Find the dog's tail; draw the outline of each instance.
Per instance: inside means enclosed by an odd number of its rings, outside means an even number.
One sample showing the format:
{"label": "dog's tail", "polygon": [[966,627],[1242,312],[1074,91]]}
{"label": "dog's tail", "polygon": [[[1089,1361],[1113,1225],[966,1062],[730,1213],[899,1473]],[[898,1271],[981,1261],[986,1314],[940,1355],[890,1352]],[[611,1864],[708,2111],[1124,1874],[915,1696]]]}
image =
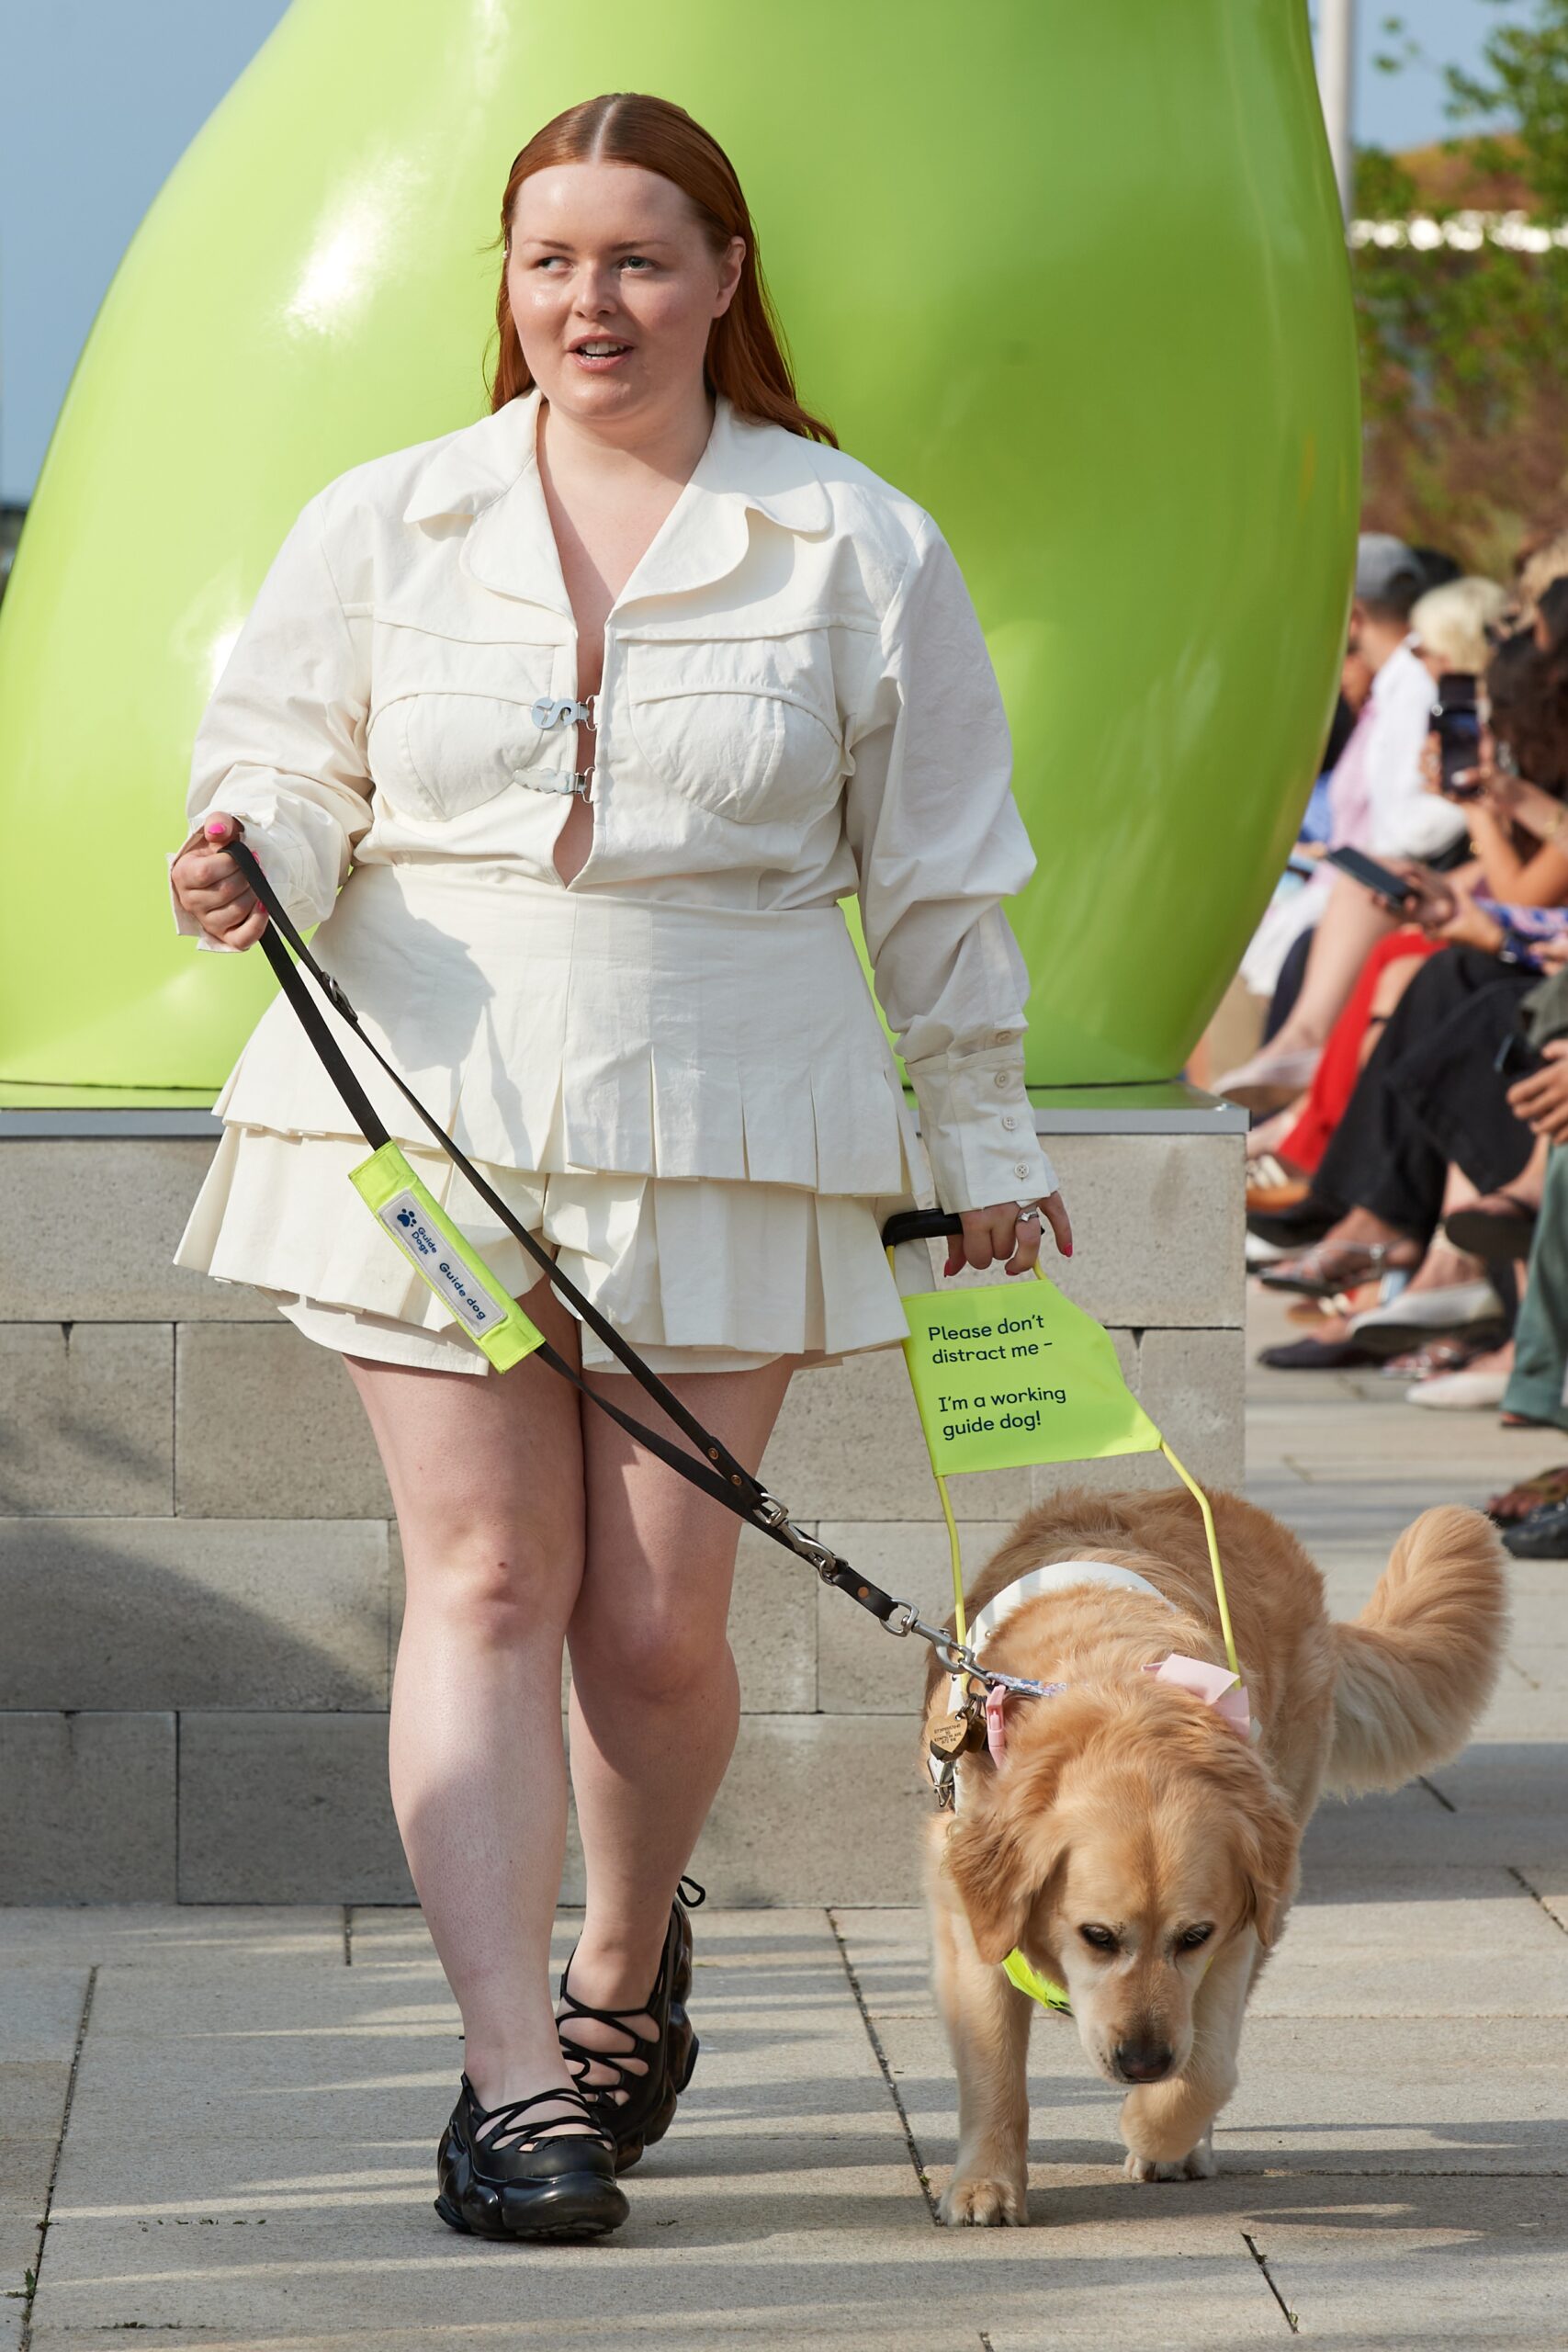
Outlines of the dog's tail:
{"label": "dog's tail", "polygon": [[1326,1786],[1342,1795],[1395,1787],[1454,1754],[1463,1744],[1487,1701],[1501,1663],[1506,1620],[1505,1555],[1495,1527],[1478,1511],[1452,1506],[1428,1510],[1401,1535],[1372,1596],[1355,1622],[1333,1626],[1337,1653],[1333,1739]]}

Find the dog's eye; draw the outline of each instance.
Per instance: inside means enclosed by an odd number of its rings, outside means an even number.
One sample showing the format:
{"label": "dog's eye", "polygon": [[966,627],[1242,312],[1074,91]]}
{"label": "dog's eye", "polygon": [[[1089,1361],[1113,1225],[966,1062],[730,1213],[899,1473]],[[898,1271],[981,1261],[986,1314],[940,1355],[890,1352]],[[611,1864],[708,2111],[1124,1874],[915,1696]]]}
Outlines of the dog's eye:
{"label": "dog's eye", "polygon": [[1107,1951],[1113,1951],[1118,1949],[1118,1939],[1113,1931],[1103,1926],[1096,1924],[1081,1925],[1078,1931],[1084,1941],[1095,1949]]}
{"label": "dog's eye", "polygon": [[1200,1924],[1186,1929],[1178,1939],[1179,1950],[1196,1950],[1209,1940],[1213,1931],[1212,1924]]}

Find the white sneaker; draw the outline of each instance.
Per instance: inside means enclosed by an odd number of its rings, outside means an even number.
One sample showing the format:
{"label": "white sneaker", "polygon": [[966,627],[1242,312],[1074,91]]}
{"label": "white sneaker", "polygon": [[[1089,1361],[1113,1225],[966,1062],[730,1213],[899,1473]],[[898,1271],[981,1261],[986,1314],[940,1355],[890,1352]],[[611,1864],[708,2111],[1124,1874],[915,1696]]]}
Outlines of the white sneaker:
{"label": "white sneaker", "polygon": [[1496,1319],[1504,1312],[1497,1294],[1489,1280],[1482,1279],[1425,1291],[1406,1288],[1398,1298],[1357,1316],[1348,1326],[1348,1336],[1361,1338],[1393,1326],[1417,1335],[1440,1331],[1461,1330],[1471,1324]]}
{"label": "white sneaker", "polygon": [[1508,1374],[1464,1371],[1437,1375],[1404,1391],[1406,1403],[1434,1409],[1463,1410],[1494,1408],[1502,1403],[1508,1385]]}
{"label": "white sneaker", "polygon": [[1320,1047],[1279,1051],[1267,1047],[1212,1083],[1212,1091],[1255,1110],[1271,1110],[1308,1090],[1323,1053]]}

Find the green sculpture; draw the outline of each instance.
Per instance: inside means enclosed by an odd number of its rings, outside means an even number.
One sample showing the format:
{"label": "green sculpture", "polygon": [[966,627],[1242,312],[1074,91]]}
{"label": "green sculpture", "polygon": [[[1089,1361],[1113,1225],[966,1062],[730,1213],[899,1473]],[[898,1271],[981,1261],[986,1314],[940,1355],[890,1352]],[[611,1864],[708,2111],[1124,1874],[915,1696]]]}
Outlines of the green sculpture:
{"label": "green sculpture", "polygon": [[54,1100],[73,1088],[217,1088],[272,986],[262,959],[197,957],[172,931],[162,853],[178,843],[194,725],[261,576],[300,503],[326,480],[361,459],[479,416],[498,255],[488,248],[510,159],[543,120],[604,87],[674,96],[720,138],[746,187],[804,395],[854,453],[933,511],[964,568],[1007,697],[1038,876],[1010,910],[1033,976],[1029,1073],[1034,1083],[1164,1078],[1177,1072],[1227,980],[1293,836],[1332,706],[1359,489],[1357,400],[1347,267],[1302,0],[988,0],[958,13],[944,0],[762,0],[739,20],[723,0],[606,0],[574,13],[534,0],[299,0],[171,175],[112,285],[62,408],[0,621],[0,1073],[9,1102]]}

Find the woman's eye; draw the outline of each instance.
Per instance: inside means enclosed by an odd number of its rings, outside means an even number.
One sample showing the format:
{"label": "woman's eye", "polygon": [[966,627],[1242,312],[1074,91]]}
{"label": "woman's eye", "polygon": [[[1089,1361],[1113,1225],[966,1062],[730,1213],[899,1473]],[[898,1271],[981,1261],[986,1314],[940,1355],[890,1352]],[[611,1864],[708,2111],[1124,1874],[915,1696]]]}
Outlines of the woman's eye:
{"label": "woman's eye", "polygon": [[1113,1931],[1102,1925],[1082,1925],[1078,1931],[1084,1941],[1095,1949],[1102,1951],[1113,1951],[1117,1949],[1117,1939]]}
{"label": "woman's eye", "polygon": [[1179,1938],[1179,1948],[1186,1950],[1195,1950],[1208,1941],[1213,1932],[1212,1923],[1191,1927]]}

